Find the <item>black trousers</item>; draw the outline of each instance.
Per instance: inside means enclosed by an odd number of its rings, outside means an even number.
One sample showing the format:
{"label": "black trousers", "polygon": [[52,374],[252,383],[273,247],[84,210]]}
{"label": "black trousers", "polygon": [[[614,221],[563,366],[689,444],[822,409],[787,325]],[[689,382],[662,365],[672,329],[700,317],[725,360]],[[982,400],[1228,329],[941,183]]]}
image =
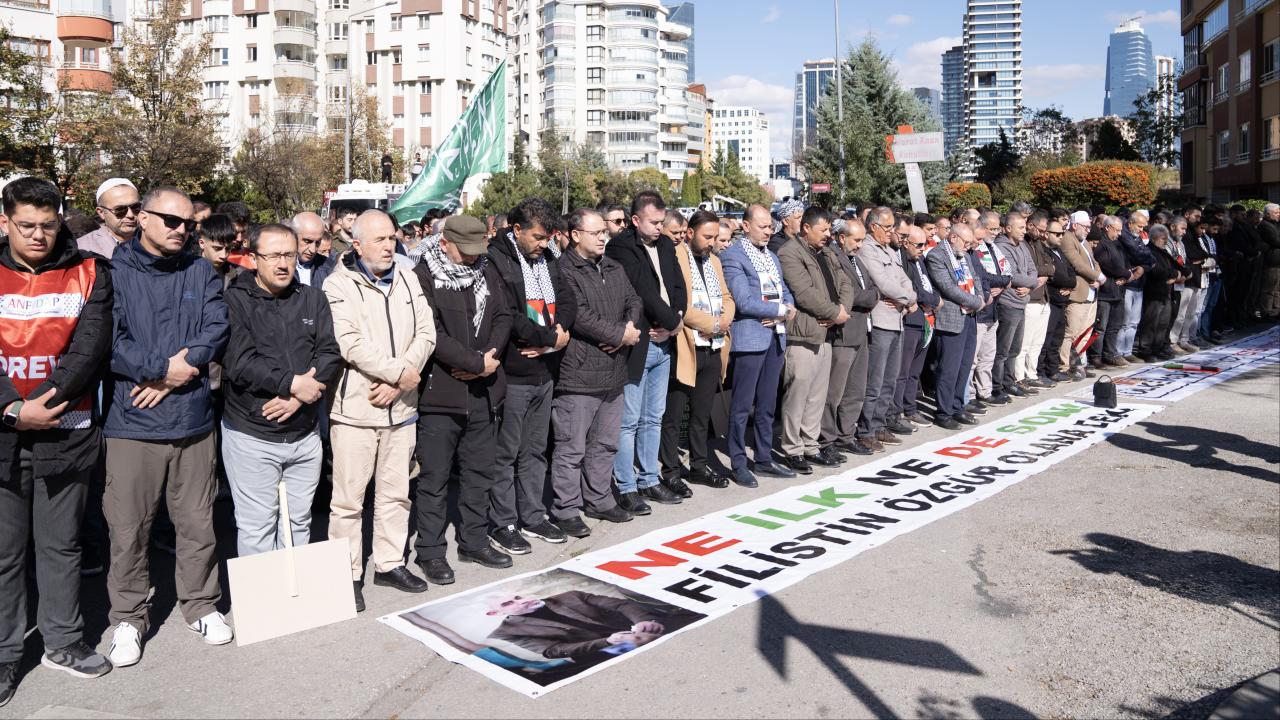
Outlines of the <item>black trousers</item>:
{"label": "black trousers", "polygon": [[1050,378],[1058,372],[1060,363],[1060,353],[1066,330],[1066,302],[1055,302],[1051,300],[1049,304],[1049,319],[1044,343],[1037,367],[1038,375],[1043,378]]}
{"label": "black trousers", "polygon": [[1089,361],[1092,366],[1097,367],[1100,360],[1115,358],[1119,356],[1116,344],[1119,331],[1124,324],[1125,317],[1123,297],[1120,299],[1107,301],[1099,300],[1097,306],[1097,313],[1094,328],[1101,337],[1090,346],[1088,353]]}
{"label": "black trousers", "polygon": [[927,347],[922,347],[924,327],[904,326],[902,337],[902,347],[898,379],[896,383],[893,403],[890,409],[890,416],[898,417],[904,414],[909,415],[917,412],[917,402],[921,377],[927,353]]}
{"label": "black trousers", "polygon": [[681,465],[679,443],[680,425],[685,408],[689,407],[688,440],[690,455],[690,467],[695,469],[708,467],[710,455],[708,447],[710,419],[717,390],[720,386],[722,361],[720,351],[707,348],[696,348],[696,367],[695,384],[692,388],[677,381],[673,375],[669,384],[660,437],[660,459],[663,478],[678,477]]}
{"label": "black trousers", "polygon": [[35,572],[39,598],[37,621],[46,649],[59,649],[82,639],[83,623],[79,605],[81,552],[80,531],[90,478],[89,471],[56,478],[37,477],[33,475],[29,450],[23,449],[8,480],[0,484],[0,663],[17,662],[22,658],[28,611],[26,562],[29,539],[34,542]]}
{"label": "black trousers", "polygon": [[488,516],[490,505],[489,493],[495,471],[496,420],[487,398],[470,395],[467,414],[425,413],[419,416],[416,454],[421,470],[417,482],[416,509],[416,549],[419,562],[445,558],[448,488],[451,471],[456,460],[458,467],[458,522],[456,528],[456,539],[460,549],[476,552],[487,545]]}
{"label": "black trousers", "polygon": [[1142,307],[1142,315],[1134,351],[1138,355],[1153,355],[1170,349],[1169,333],[1172,323],[1172,302],[1167,298],[1157,298],[1146,297]]}
{"label": "black trousers", "polygon": [[996,333],[996,353],[993,364],[992,375],[992,395],[1007,394],[1008,389],[1015,383],[1014,363],[1022,347],[1025,323],[1025,306],[1019,307],[997,304],[996,308],[998,324]]}

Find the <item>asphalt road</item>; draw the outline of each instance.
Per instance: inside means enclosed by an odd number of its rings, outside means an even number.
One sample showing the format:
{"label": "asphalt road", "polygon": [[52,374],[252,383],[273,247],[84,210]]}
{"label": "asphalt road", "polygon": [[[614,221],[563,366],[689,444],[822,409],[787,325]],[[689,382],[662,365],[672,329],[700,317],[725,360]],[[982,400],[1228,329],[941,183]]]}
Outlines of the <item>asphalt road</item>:
{"label": "asphalt road", "polygon": [[[907,718],[1206,717],[1231,687],[1280,665],[1280,369],[1275,366],[1212,387],[990,499],[925,527],[549,695],[532,701],[446,660],[376,621],[377,616],[445,595],[438,586],[415,598],[370,584],[367,611],[355,620],[244,648],[204,646],[165,601],[157,610],[168,618],[147,645],[141,664],[86,682],[38,666],[27,673],[17,695],[0,717],[165,717],[898,717]],[[694,500],[626,525],[598,527],[590,539],[559,546],[535,545],[535,554],[517,558],[517,570],[532,570],[745,500],[776,485],[773,479],[759,489],[700,490]],[[460,581],[448,591],[464,590],[499,578],[497,571],[455,564]],[[106,620],[91,609],[91,641],[98,641]],[[917,433],[905,447],[944,436],[934,428]],[[39,663],[33,646],[26,666]]]}

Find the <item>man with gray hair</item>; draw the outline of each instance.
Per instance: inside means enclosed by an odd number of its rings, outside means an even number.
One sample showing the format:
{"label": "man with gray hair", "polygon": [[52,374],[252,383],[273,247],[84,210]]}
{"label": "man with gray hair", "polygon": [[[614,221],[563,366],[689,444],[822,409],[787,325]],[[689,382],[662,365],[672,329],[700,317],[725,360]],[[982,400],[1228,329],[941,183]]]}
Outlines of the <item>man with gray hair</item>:
{"label": "man with gray hair", "polygon": [[364,500],[370,480],[374,481],[373,540],[374,583],[410,592],[425,592],[427,584],[404,567],[410,506],[409,473],[415,443],[420,374],[436,345],[435,319],[416,276],[394,262],[395,229],[390,217],[380,210],[366,210],[352,226],[352,251],[343,255],[323,288],[330,306],[337,342],[345,364],[336,383],[338,390],[331,404],[332,494],[329,538],[349,542],[356,608],[363,611],[362,581],[364,562],[362,548]]}
{"label": "man with gray hair", "polygon": [[1257,229],[1263,243],[1263,267],[1257,306],[1263,318],[1272,320],[1280,318],[1280,204],[1270,203],[1264,207],[1261,220]]}
{"label": "man with gray hair", "polygon": [[289,224],[298,237],[296,276],[299,282],[303,285],[319,288],[323,287],[323,282],[332,272],[333,267],[337,262],[336,256],[332,258],[321,255],[318,251],[325,234],[325,222],[319,215],[313,212],[302,212],[294,215]]}
{"label": "man with gray hair", "polygon": [[1118,241],[1123,228],[1123,221],[1116,216],[1102,215],[1098,239],[1094,249],[1094,256],[1106,279],[1098,290],[1095,329],[1099,336],[1089,350],[1089,362],[1095,367],[1123,367],[1129,364],[1117,351],[1117,337],[1123,322],[1125,285],[1133,278],[1133,272],[1127,262],[1123,248]]}
{"label": "man with gray hair", "polygon": [[1124,321],[1117,339],[1118,353],[1131,363],[1139,362],[1133,351],[1143,310],[1143,301],[1146,279],[1144,275],[1151,270],[1156,261],[1148,247],[1145,230],[1149,222],[1149,214],[1144,210],[1138,209],[1131,212],[1119,238],[1129,265],[1135,268],[1141,268],[1141,272],[1135,270],[1134,277],[1125,285],[1126,292],[1124,302]]}
{"label": "man with gray hair", "polygon": [[901,255],[894,246],[898,237],[895,231],[895,219],[892,210],[886,207],[877,207],[868,216],[872,242],[864,242],[858,252],[858,258],[883,299],[871,312],[872,326],[869,342],[867,393],[858,425],[858,443],[871,452],[882,451],[885,444],[901,444],[902,440],[886,429],[887,416],[893,400],[901,364],[903,325],[904,316],[916,310],[916,293],[903,268]]}

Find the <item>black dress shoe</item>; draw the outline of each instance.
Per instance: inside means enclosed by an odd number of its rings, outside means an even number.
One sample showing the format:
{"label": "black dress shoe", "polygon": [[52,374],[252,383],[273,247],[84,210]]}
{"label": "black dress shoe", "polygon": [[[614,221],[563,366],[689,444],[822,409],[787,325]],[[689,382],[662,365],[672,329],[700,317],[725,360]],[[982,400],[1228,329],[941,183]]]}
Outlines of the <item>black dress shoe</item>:
{"label": "black dress shoe", "polygon": [[836,451],[844,453],[857,453],[858,446],[856,443],[843,440],[837,440],[831,445]]}
{"label": "black dress shoe", "polygon": [[874,454],[874,450],[867,445],[861,442],[849,443],[842,441],[836,443],[835,447],[839,450],[853,455],[864,456],[868,456]]}
{"label": "black dress shoe", "polygon": [[1070,376],[1066,374],[1059,371],[1053,374],[1051,378],[1054,382],[1059,383],[1066,382],[1070,380]]}
{"label": "black dress shoe", "polygon": [[684,481],[679,477],[669,477],[661,481],[661,484],[667,488],[672,493],[678,497],[684,499],[693,497],[693,492]]}
{"label": "black dress shoe", "polygon": [[458,558],[460,562],[476,563],[485,567],[496,569],[503,569],[512,567],[512,560],[510,556],[489,546],[484,546],[474,551],[458,549]]}
{"label": "black dress shoe", "polygon": [[1016,384],[1015,384],[1006,389],[1007,396],[1022,398],[1027,397],[1028,394],[1022,388]]}
{"label": "black dress shoe", "polygon": [[733,471],[733,482],[741,487],[752,488],[757,488],[759,483],[750,470],[743,468],[738,468]]}
{"label": "black dress shoe", "polygon": [[797,473],[791,469],[773,462],[764,463],[756,462],[753,469],[755,475],[761,475],[771,477],[786,479],[795,478]]}
{"label": "black dress shoe", "polygon": [[647,488],[644,488],[639,491],[641,496],[647,500],[663,504],[681,504],[681,497],[660,483]]}
{"label": "black dress shoe", "polygon": [[1012,397],[1008,394],[1002,392],[1000,393],[994,394],[988,399],[985,402],[989,404],[1000,405],[1005,405],[1012,402]]}
{"label": "black dress shoe", "polygon": [[932,423],[924,415],[918,412],[905,416],[904,419],[915,425],[922,427],[930,425]]}
{"label": "black dress shoe", "polygon": [[629,522],[634,516],[629,512],[616,505],[605,511],[594,510],[589,508],[584,510],[584,515],[589,518],[607,521],[613,523],[618,523]]}
{"label": "black dress shoe", "polygon": [[446,585],[455,583],[455,575],[453,570],[445,558],[436,558],[427,560],[418,564],[420,568],[429,582],[439,585]]}
{"label": "black dress shoe", "polygon": [[618,505],[623,509],[635,515],[649,515],[652,511],[651,507],[641,498],[638,492],[630,492],[628,493],[621,493],[618,500]]}
{"label": "black dress shoe", "polygon": [[985,415],[987,412],[986,406],[980,399],[973,399],[964,407],[964,411],[972,415]]}
{"label": "black dress shoe", "polygon": [[591,530],[577,515],[566,519],[553,521],[554,525],[567,535],[576,538],[584,538],[591,535]]}
{"label": "black dress shoe", "polygon": [[962,426],[955,419],[950,416],[940,414],[933,423],[942,428],[953,431],[960,428]]}
{"label": "black dress shoe", "polygon": [[811,455],[806,455],[804,459],[811,465],[815,465],[825,467],[837,467],[844,463],[844,458],[833,451],[828,449],[824,449],[817,454]]}
{"label": "black dress shoe", "polygon": [[366,608],[365,601],[362,592],[362,587],[360,581],[354,581],[353,584],[355,608],[357,612],[364,612]]}
{"label": "black dress shoe", "polygon": [[784,458],[785,465],[797,473],[804,475],[812,474],[813,470],[811,465],[807,462],[803,456],[788,456]]}
{"label": "black dress shoe", "polygon": [[428,583],[414,575],[404,566],[399,566],[388,572],[375,572],[374,583],[376,585],[393,587],[404,592],[413,593],[425,592],[428,588]]}
{"label": "black dress shoe", "polygon": [[726,488],[729,483],[729,479],[722,474],[709,468],[693,468],[688,475],[688,482],[713,488],[720,489]]}
{"label": "black dress shoe", "polygon": [[970,425],[970,426],[979,424],[979,422],[973,415],[966,411],[954,416],[954,419],[959,423],[963,425]]}
{"label": "black dress shoe", "polygon": [[1086,377],[1085,373],[1077,371],[1078,372],[1073,372],[1068,376],[1072,382],[1076,382],[1083,381]]}
{"label": "black dress shoe", "polygon": [[1027,381],[1027,385],[1035,389],[1052,389],[1056,384],[1044,377],[1037,377],[1036,379]]}
{"label": "black dress shoe", "polygon": [[917,430],[912,424],[904,422],[900,420],[894,420],[886,425],[886,429],[898,435],[908,435],[913,433]]}

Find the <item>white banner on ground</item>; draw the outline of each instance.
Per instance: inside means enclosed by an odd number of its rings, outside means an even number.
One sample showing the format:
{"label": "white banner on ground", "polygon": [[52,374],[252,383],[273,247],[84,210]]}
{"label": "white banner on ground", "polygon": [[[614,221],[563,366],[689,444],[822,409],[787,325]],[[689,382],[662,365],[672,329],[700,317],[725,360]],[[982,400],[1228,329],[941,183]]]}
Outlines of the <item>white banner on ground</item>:
{"label": "white banner on ground", "polygon": [[[1112,376],[1119,396],[1142,400],[1179,401],[1207,388],[1247,372],[1280,363],[1280,327],[1273,327],[1267,331],[1226,344],[1210,348],[1173,360],[1170,364],[1205,366],[1217,368],[1216,372],[1165,368],[1163,363]],[[1067,397],[1092,399],[1093,391],[1091,386],[1069,393]]]}
{"label": "white banner on ground", "polygon": [[554,568],[511,578],[382,617],[380,621],[420,641],[446,659],[465,665],[508,687],[534,698],[623,660],[627,654],[648,649],[674,635],[790,586],[810,575],[1001,492],[1163,409],[1161,405],[1123,404],[1111,411],[1075,401],[1051,400],[979,427],[954,433],[951,437],[882,457],[831,477],[787,487],[771,495],[566,561]]}

